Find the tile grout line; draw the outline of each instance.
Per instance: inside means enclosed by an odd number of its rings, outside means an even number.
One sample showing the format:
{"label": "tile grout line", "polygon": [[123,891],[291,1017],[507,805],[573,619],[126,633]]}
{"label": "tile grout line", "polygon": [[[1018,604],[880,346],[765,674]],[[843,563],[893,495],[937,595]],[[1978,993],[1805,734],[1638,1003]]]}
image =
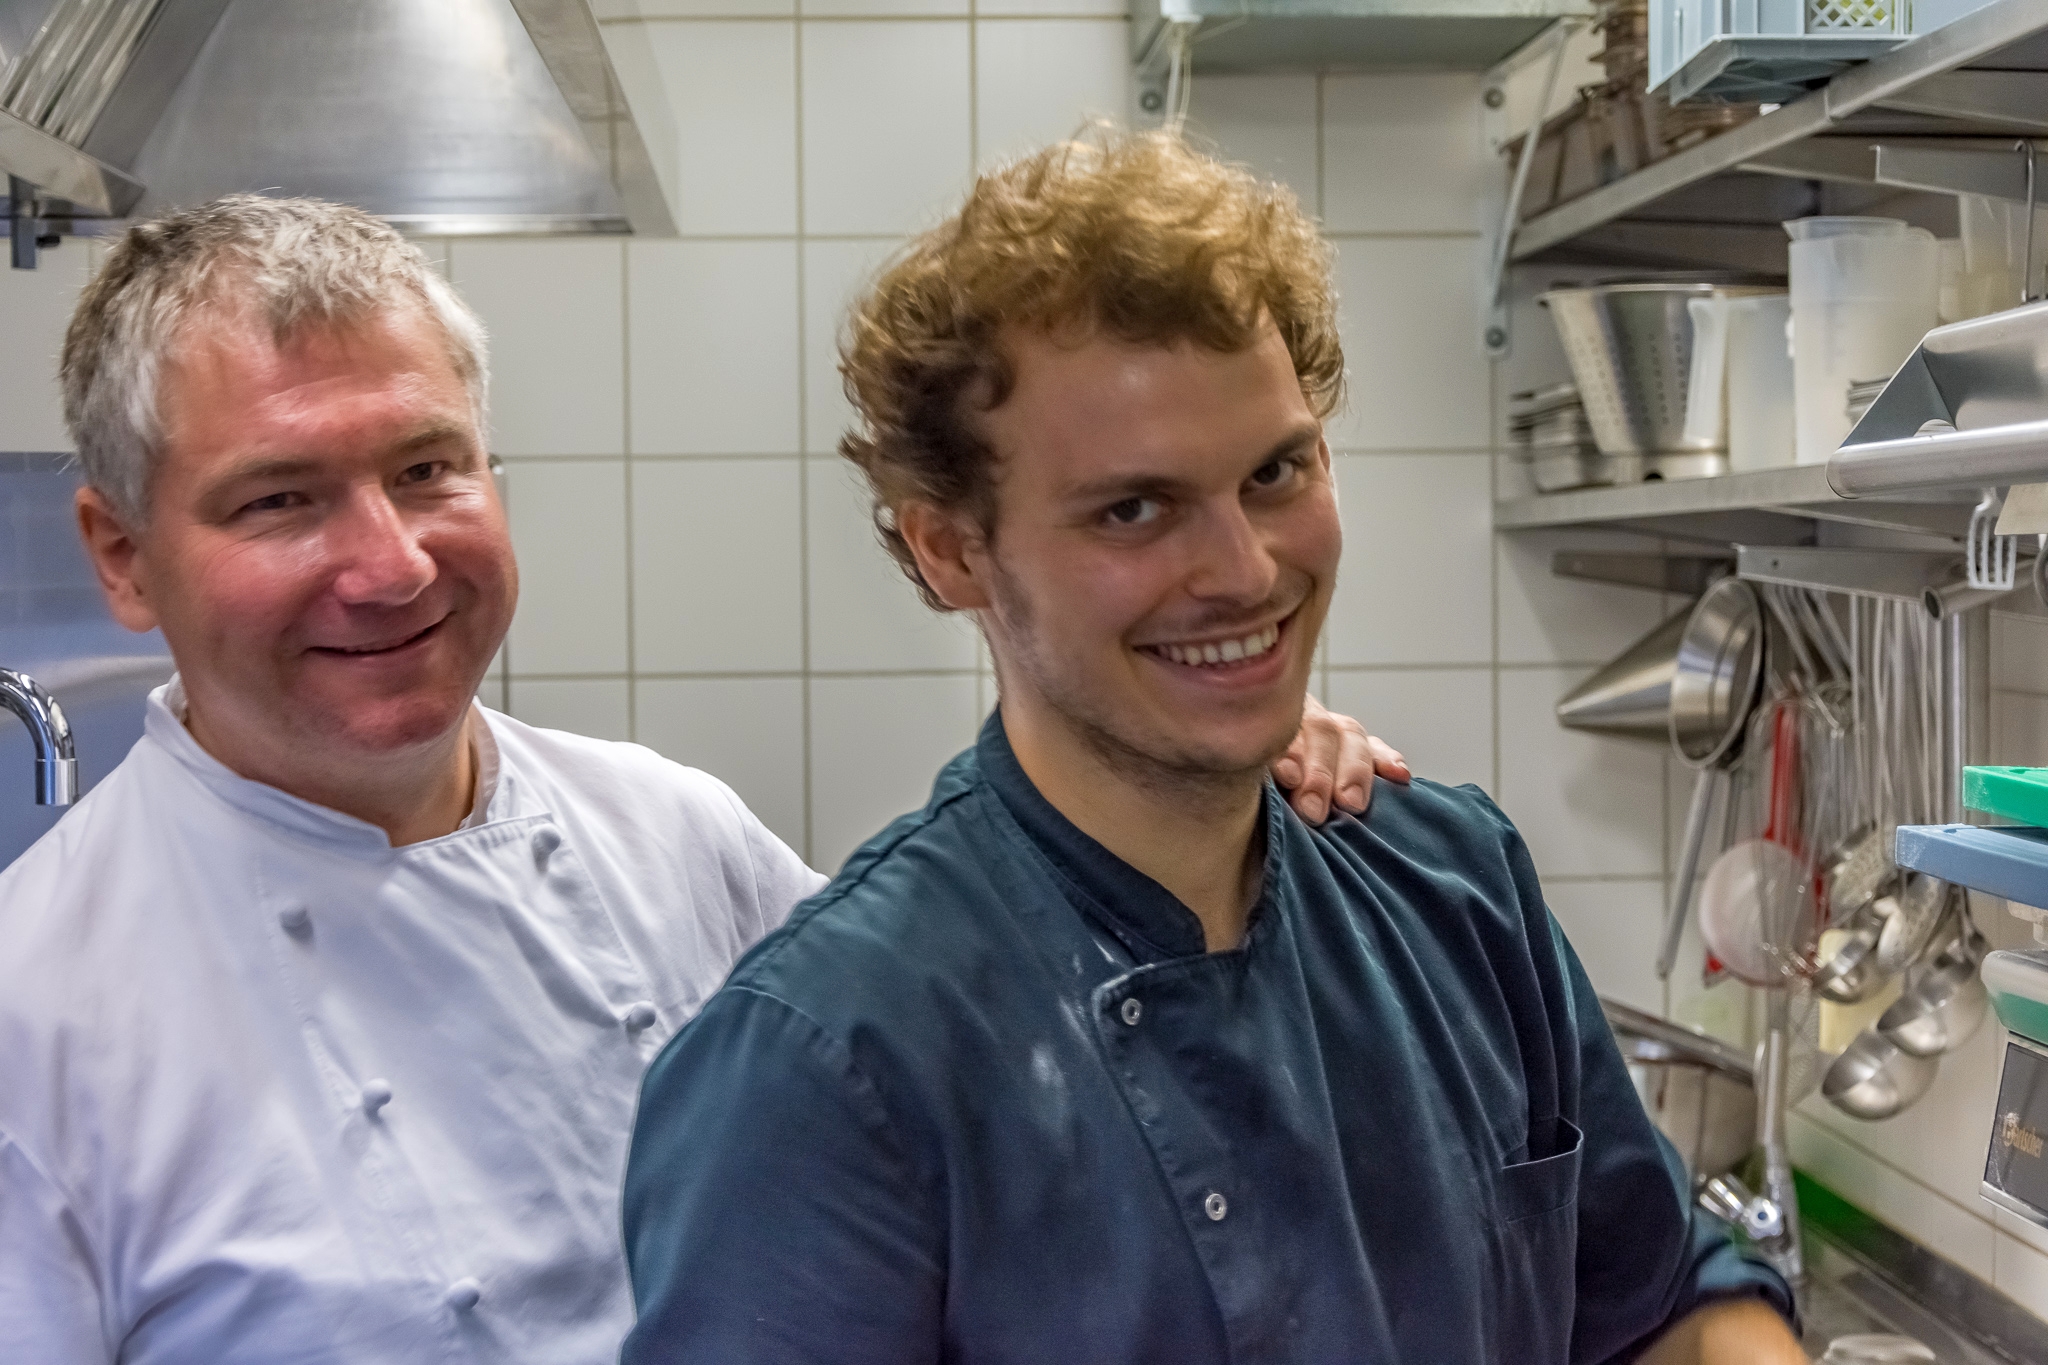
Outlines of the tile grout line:
{"label": "tile grout line", "polygon": [[710,14],[654,16],[623,16],[598,20],[604,26],[640,25],[650,27],[657,25],[766,24],[796,21],[823,24],[960,22],[978,19],[996,23],[1012,24],[1092,22],[1107,25],[1122,25],[1130,23],[1128,14],[1078,11],[979,14],[974,6],[964,10],[924,13],[806,14],[797,9],[788,14]]}
{"label": "tile grout line", "polygon": [[[982,18],[979,7],[981,0],[968,0],[969,25],[967,63],[969,156],[968,175],[970,186],[982,166],[979,89],[979,41]],[[975,643],[975,694],[973,726],[978,727],[983,717],[984,694],[981,667],[983,643],[977,626]],[[971,745],[978,736],[978,729],[972,729],[966,740]]]}
{"label": "tile grout line", "polygon": [[634,541],[634,489],[631,316],[631,259],[627,242],[619,242],[621,375],[620,394],[622,427],[624,520],[622,541],[625,560],[625,590],[628,740],[638,741],[637,682],[637,646],[638,624],[635,603],[637,564]]}
{"label": "tile grout line", "polygon": [[[886,232],[679,232],[660,240],[693,243],[786,242],[800,239],[824,242],[894,242],[907,234]],[[1477,239],[1480,234],[1447,229],[1332,230],[1325,227],[1320,234],[1328,241],[1390,242],[1449,241]],[[469,240],[520,242],[534,239],[509,235],[476,234]]]}
{"label": "tile grout line", "polygon": [[[509,622],[506,635],[501,642],[497,663],[499,667],[498,708],[505,715],[512,716],[512,651]],[[455,239],[441,237],[444,278],[451,288],[455,288]],[[512,495],[511,482],[508,468],[499,490],[509,539]],[[491,443],[487,414],[487,428],[481,435],[487,448]]]}
{"label": "tile grout line", "polygon": [[[1320,71],[1314,75],[1315,192],[1315,216],[1318,229],[1323,229],[1326,197],[1326,181],[1324,151],[1325,109],[1325,76]],[[1332,652],[1330,647],[1327,621],[1320,646],[1321,694],[1326,704],[1332,700]],[[1335,470],[1336,452],[1332,451],[1333,475]]]}
{"label": "tile grout line", "polygon": [[[970,678],[980,670],[973,666],[891,669],[845,669],[811,670],[808,676],[829,681],[860,680],[933,680]],[[799,680],[807,676],[804,668],[748,671],[671,671],[649,670],[636,675],[645,682],[765,682]],[[518,681],[531,683],[598,682],[622,682],[630,675],[622,672],[601,672],[520,673],[516,675]]]}
{"label": "tile grout line", "polygon": [[[1372,448],[1331,446],[1332,458],[1389,459],[1487,459],[1494,453],[1484,448],[1443,447],[1439,448],[1396,447]],[[803,452],[783,450],[729,451],[652,451],[635,454],[633,458],[644,461],[671,461],[766,460],[802,458]],[[511,464],[526,462],[588,462],[619,458],[616,454],[501,454],[500,458]],[[821,238],[791,243],[800,246],[811,242],[830,240]]]}
{"label": "tile grout line", "polygon": [[802,859],[813,864],[814,835],[810,537],[810,454],[809,396],[808,235],[804,148],[804,61],[805,21],[801,0],[795,0],[795,41],[792,49],[795,138],[794,161],[794,191],[797,235],[795,260],[797,316],[796,376],[798,415],[798,488],[800,649],[801,821]]}

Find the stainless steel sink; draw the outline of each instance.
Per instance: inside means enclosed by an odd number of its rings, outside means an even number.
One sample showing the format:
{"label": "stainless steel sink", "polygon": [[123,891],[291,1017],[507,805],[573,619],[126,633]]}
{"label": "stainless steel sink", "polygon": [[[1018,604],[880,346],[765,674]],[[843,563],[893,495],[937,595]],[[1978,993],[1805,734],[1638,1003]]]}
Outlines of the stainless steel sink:
{"label": "stainless steel sink", "polygon": [[1805,1347],[1817,1360],[1835,1337],[1860,1333],[1894,1333],[1915,1338],[1933,1349],[1942,1365],[2035,1365],[2048,1359],[2048,1326],[1990,1286],[1867,1215],[1802,1175],[1798,1178],[1807,1278],[1798,1293]]}

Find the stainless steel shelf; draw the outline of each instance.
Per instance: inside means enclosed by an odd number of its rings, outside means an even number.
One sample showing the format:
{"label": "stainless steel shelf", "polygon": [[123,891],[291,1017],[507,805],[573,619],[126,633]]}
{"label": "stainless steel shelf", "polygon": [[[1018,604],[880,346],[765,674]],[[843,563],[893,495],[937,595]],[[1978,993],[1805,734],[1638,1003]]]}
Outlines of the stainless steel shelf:
{"label": "stainless steel shelf", "polygon": [[1964,532],[1975,493],[1932,494],[1911,500],[1843,499],[1829,485],[1826,466],[1815,464],[1700,478],[1537,495],[1495,503],[1493,525],[1497,531],[1576,526],[1601,526],[1645,530],[1672,538],[1720,544],[1801,544],[1811,542],[1814,521],[1825,521],[1955,539]]}
{"label": "stainless steel shelf", "polygon": [[[1576,238],[1625,220],[1670,195],[1715,177],[1741,172],[1800,177],[1869,156],[1869,145],[1879,137],[2010,136],[2040,132],[2042,98],[2013,100],[2013,90],[1985,91],[1946,78],[1953,72],[1996,73],[2006,87],[2038,74],[2041,90],[2048,93],[2048,5],[2041,0],[1995,0],[1992,4],[1835,77],[1828,85],[1761,117],[1524,221],[1515,233],[1509,259],[1521,262],[1569,245]],[[1673,220],[1648,215],[1635,221],[1669,226]],[[1848,178],[1869,179],[1868,173],[1851,171]]]}

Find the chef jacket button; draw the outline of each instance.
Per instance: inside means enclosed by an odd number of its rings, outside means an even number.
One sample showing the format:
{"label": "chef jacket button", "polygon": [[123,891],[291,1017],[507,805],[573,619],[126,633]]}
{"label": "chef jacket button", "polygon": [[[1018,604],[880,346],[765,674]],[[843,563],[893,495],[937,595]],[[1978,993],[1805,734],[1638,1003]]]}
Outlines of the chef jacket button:
{"label": "chef jacket button", "polygon": [[554,852],[559,848],[563,840],[560,832],[552,827],[544,827],[535,833],[532,840],[532,848],[537,865],[544,868]]}
{"label": "chef jacket button", "polygon": [[1212,1191],[1206,1195],[1203,1205],[1204,1210],[1209,1220],[1221,1222],[1227,1215],[1228,1207],[1225,1197],[1219,1192]]}
{"label": "chef jacket button", "polygon": [[298,935],[304,934],[310,926],[310,911],[304,904],[293,903],[282,907],[278,913],[278,919],[281,926],[287,934]]}
{"label": "chef jacket button", "polygon": [[628,1030],[636,1033],[644,1030],[656,1023],[657,1015],[655,1008],[651,1003],[643,1001],[630,1005],[622,1016],[622,1021]]}
{"label": "chef jacket button", "polygon": [[387,1080],[376,1078],[365,1082],[360,1091],[360,1102],[365,1115],[375,1118],[393,1097],[393,1091]]}
{"label": "chef jacket button", "polygon": [[450,1284],[444,1292],[443,1300],[446,1305],[457,1312],[467,1312],[475,1307],[481,1299],[481,1286],[475,1278],[464,1277]]}
{"label": "chef jacket button", "polygon": [[1133,997],[1124,999],[1120,1008],[1120,1015],[1124,1023],[1129,1026],[1137,1026],[1142,1014],[1142,1006],[1139,1000]]}

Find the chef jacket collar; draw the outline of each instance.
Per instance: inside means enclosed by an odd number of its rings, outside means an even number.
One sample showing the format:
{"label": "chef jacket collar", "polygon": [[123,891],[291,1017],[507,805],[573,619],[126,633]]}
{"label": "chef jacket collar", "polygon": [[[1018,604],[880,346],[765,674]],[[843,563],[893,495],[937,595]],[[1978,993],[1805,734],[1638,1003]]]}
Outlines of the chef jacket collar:
{"label": "chef jacket collar", "polygon": [[[144,734],[217,796],[240,811],[316,841],[388,853],[392,847],[385,831],[376,825],[236,774],[203,748],[185,725],[187,702],[180,677],[176,675],[149,694],[144,723]],[[508,774],[503,773],[498,746],[481,706],[473,702],[478,714],[471,732],[477,768],[474,805],[457,832],[478,827],[495,819],[508,818],[513,798]]]}
{"label": "chef jacket collar", "polygon": [[[1063,881],[1076,904],[1103,925],[1142,963],[1200,955],[1208,951],[1200,919],[1170,891],[1117,856],[1071,822],[1040,793],[1018,761],[1008,741],[999,707],[985,722],[976,745],[977,762],[986,783]],[[1261,796],[1266,838],[1260,894],[1248,920],[1247,935],[1267,915],[1276,893],[1275,858],[1289,832],[1287,808],[1269,780]]]}

